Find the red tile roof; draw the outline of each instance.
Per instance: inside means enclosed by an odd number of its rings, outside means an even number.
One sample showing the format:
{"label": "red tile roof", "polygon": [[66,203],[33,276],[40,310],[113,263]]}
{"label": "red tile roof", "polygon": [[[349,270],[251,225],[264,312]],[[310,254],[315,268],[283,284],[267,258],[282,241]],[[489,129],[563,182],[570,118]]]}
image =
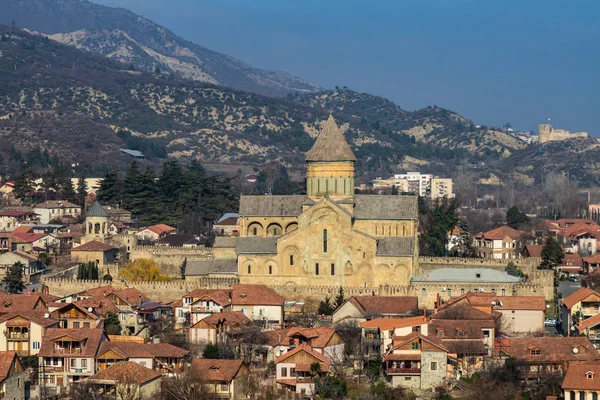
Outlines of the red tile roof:
{"label": "red tile roof", "polygon": [[390,329],[399,328],[422,325],[428,323],[427,317],[423,316],[415,316],[417,317],[399,318],[378,318],[363,322],[360,323],[361,328],[378,328],[383,331],[392,330]]}
{"label": "red tile roof", "polygon": [[414,310],[418,310],[418,298],[413,296],[352,296],[347,301],[353,304],[363,316],[372,317],[380,315],[404,315],[409,313]]}
{"label": "red tile roof", "polygon": [[50,236],[46,234],[24,233],[16,233],[16,235],[13,231],[13,242],[18,243],[32,243],[45,237]]}
{"label": "red tile roof", "polygon": [[95,252],[100,251],[104,252],[110,250],[117,249],[116,247],[97,241],[94,240],[73,248],[72,247],[72,251],[84,251]]}
{"label": "red tile roof", "polygon": [[220,323],[227,327],[230,327],[234,329],[241,329],[241,328],[253,325],[251,320],[245,315],[240,311],[234,311],[228,312],[216,313],[204,318],[191,327],[193,328],[204,322],[214,327],[215,327]]}
{"label": "red tile roof", "polygon": [[[500,296],[490,293],[479,293],[469,292],[458,297],[453,297],[446,303],[445,307],[459,303],[469,304],[473,306],[492,306],[494,310],[536,310],[543,311],[546,309],[545,298],[542,296]],[[496,305],[491,305],[493,301]]]}
{"label": "red tile roof", "polygon": [[156,225],[150,226],[144,229],[142,229],[139,231],[149,230],[152,232],[158,234],[156,235],[161,235],[166,234],[170,232],[176,231],[176,228],[163,224],[158,224]]}
{"label": "red tile roof", "polygon": [[231,294],[231,301],[232,305],[263,305],[284,306],[285,298],[281,296],[271,289],[264,285],[234,284]]}
{"label": "red tile roof", "polygon": [[592,296],[596,297],[600,300],[600,293],[597,292],[589,288],[581,288],[576,291],[564,299],[561,304],[570,309],[575,305],[580,302]]}
{"label": "red tile roof", "polygon": [[177,302],[173,303],[173,307],[181,307],[183,304],[183,298],[187,298],[197,299],[196,302],[200,299],[211,299],[216,303],[224,307],[231,304],[230,295],[232,290],[218,289],[196,289],[184,295],[182,299],[178,300]]}
{"label": "red tile roof", "polygon": [[283,329],[263,332],[263,334],[266,338],[269,345],[274,347],[281,345],[288,346],[292,344],[293,337],[298,336],[304,337],[308,340],[308,344],[313,348],[323,349],[336,333],[335,329],[324,327],[314,328],[294,327]]}
{"label": "red tile roof", "polygon": [[12,232],[13,235],[19,234],[23,234],[30,233],[33,231],[33,226],[25,225],[21,225],[14,229]]}
{"label": "red tile roof", "polygon": [[585,329],[592,328],[600,324],[600,314],[597,314],[578,323],[577,328],[580,333],[585,333]]}
{"label": "red tile roof", "polygon": [[126,361],[122,361],[116,363],[94,375],[87,380],[92,381],[111,381],[133,385],[141,385],[158,378],[162,375],[161,374],[143,366],[138,363]]}
{"label": "red tile roof", "polygon": [[[87,357],[94,358],[96,355],[102,341],[105,336],[102,328],[83,328],[75,329],[53,328],[48,328],[43,338],[41,348],[39,352],[39,356],[44,357]],[[54,341],[64,337],[71,338],[81,342],[85,341],[80,352],[75,353],[55,352],[54,345]]]}
{"label": "red tile roof", "polygon": [[294,355],[298,353],[303,352],[307,354],[320,362],[322,372],[329,372],[330,361],[328,357],[314,350],[308,344],[302,343],[297,347],[278,357],[275,362],[280,363],[290,358]]}
{"label": "red tile roof", "polygon": [[524,253],[526,251],[530,258],[531,257],[541,257],[541,251],[543,247],[543,245],[526,245],[524,249]]}
{"label": "red tile roof", "polygon": [[515,240],[519,239],[527,233],[519,231],[508,226],[501,226],[501,227],[482,233],[480,233],[475,237],[479,239],[482,238],[494,240],[501,240],[508,236],[510,239]]}
{"label": "red tile roof", "polygon": [[140,302],[147,302],[152,300],[146,296],[146,295],[136,288],[131,287],[119,290],[114,290],[112,293],[119,298],[124,301],[133,306],[137,305]]}
{"label": "red tile roof", "polygon": [[219,226],[223,225],[232,226],[238,225],[238,217],[229,217],[219,222],[214,224],[215,226]]}
{"label": "red tile roof", "polygon": [[413,332],[408,335],[402,337],[394,336],[393,348],[388,351],[388,354],[392,354],[395,349],[400,347],[416,338],[420,338],[421,340],[426,342],[432,345],[445,352],[448,352],[448,349],[445,348],[441,342],[438,337],[427,337],[418,332]]}
{"label": "red tile roof", "polygon": [[46,311],[47,307],[46,303],[39,294],[33,294],[29,295],[23,294],[12,294],[0,293],[0,314],[3,314],[13,312],[22,312],[29,311],[40,308]]}
{"label": "red tile roof", "polygon": [[23,211],[11,210],[7,210],[9,211],[4,211],[0,212],[0,217],[19,217],[29,215],[35,215],[35,213],[33,212]]}
{"label": "red tile roof", "polygon": [[[562,389],[584,391],[600,391],[600,361],[589,361],[585,362],[573,362],[569,364],[561,386]],[[591,378],[587,377],[591,374]]]}
{"label": "red tile roof", "polygon": [[244,365],[243,360],[208,359],[193,359],[190,366],[190,377],[192,380],[204,382],[230,382],[238,376],[238,374],[245,375],[248,373],[248,368]]}
{"label": "red tile roof", "polygon": [[[529,362],[540,363],[559,363],[575,361],[582,361],[597,360],[600,356],[592,344],[587,337],[534,337],[530,338],[509,338],[496,340],[494,350],[500,354],[508,355],[517,359]],[[530,350],[536,350],[540,349],[540,354],[530,354]]]}
{"label": "red tile roof", "polygon": [[0,351],[0,382],[4,381],[8,377],[11,371],[11,367],[12,367],[14,363],[21,364],[20,360],[17,354],[17,352],[13,351]]}
{"label": "red tile roof", "polygon": [[189,351],[180,348],[170,344],[164,343],[148,343],[126,342],[121,342],[103,341],[98,351],[98,356],[99,356],[109,351],[113,351],[121,355],[125,358],[165,358],[169,357],[176,358],[182,358],[188,355]]}
{"label": "red tile roof", "polygon": [[75,208],[80,209],[81,207],[68,201],[64,200],[49,200],[42,203],[33,206],[35,207],[33,208],[53,209],[60,208]]}
{"label": "red tile roof", "polygon": [[[44,327],[48,327],[53,325],[58,324],[58,320],[52,318],[50,314],[46,310],[42,309],[37,310],[18,312],[13,312],[5,314],[0,317],[0,323],[11,320],[15,318],[20,318],[31,321],[36,324]],[[44,317],[48,313],[48,318]]]}

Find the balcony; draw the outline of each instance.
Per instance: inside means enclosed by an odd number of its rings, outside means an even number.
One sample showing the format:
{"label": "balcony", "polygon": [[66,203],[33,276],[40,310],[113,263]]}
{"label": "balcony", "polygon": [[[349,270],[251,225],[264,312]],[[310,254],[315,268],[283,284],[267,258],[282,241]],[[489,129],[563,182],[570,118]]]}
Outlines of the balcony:
{"label": "balcony", "polygon": [[403,375],[408,374],[420,374],[422,369],[418,368],[387,368],[385,372],[389,375],[399,374]]}
{"label": "balcony", "polygon": [[380,338],[375,337],[371,338],[364,337],[363,340],[363,344],[368,345],[381,345],[382,343],[382,339]]}
{"label": "balcony", "polygon": [[19,333],[12,333],[7,336],[7,340],[10,341],[27,341],[29,338],[29,334],[27,333],[17,334]]}
{"label": "balcony", "polygon": [[45,373],[62,372],[64,371],[64,366],[51,366],[45,365],[43,368]]}
{"label": "balcony", "polygon": [[81,354],[82,349],[80,348],[54,348],[54,350],[53,352],[57,354]]}

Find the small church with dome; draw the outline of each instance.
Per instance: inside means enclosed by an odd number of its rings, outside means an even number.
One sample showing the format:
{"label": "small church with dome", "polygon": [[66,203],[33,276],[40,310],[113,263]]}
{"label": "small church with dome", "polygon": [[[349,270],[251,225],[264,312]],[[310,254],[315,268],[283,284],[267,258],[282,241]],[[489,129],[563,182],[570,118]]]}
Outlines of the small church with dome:
{"label": "small church with dome", "polygon": [[392,195],[354,195],[355,156],[335,121],[330,114],[310,151],[306,155],[307,195],[253,195],[241,197],[239,212],[240,234],[235,247],[240,282],[250,284],[373,287],[381,285],[408,285],[418,269],[418,245],[417,241],[418,201],[416,196]]}

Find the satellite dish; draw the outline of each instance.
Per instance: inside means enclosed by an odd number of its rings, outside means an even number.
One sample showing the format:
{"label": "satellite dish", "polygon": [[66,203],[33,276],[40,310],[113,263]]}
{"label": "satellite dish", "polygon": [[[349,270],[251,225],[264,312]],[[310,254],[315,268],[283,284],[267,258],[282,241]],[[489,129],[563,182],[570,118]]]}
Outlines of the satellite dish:
{"label": "satellite dish", "polygon": [[577,347],[574,347],[572,350],[573,353],[576,354],[580,351],[579,350]]}
{"label": "satellite dish", "polygon": [[50,315],[49,313],[45,313],[44,316],[44,318],[48,319]]}
{"label": "satellite dish", "polygon": [[278,350],[275,351],[275,356],[278,357],[280,356],[280,351]]}
{"label": "satellite dish", "polygon": [[279,349],[282,353],[284,351],[284,347],[282,346],[281,345]]}
{"label": "satellite dish", "polygon": [[87,311],[90,312],[94,311],[93,310],[92,307],[88,307]]}
{"label": "satellite dish", "polygon": [[496,304],[496,301],[492,301],[491,304],[492,306],[496,306],[497,302]]}

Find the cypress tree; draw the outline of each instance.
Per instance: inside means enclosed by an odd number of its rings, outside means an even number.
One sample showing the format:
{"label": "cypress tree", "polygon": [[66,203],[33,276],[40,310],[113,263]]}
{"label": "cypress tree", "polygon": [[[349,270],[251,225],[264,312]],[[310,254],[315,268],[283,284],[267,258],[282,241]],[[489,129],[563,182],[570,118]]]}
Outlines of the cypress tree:
{"label": "cypress tree", "polygon": [[118,176],[119,171],[116,169],[108,171],[101,183],[99,189],[97,193],[97,200],[102,203],[115,207],[119,207],[121,205],[122,193],[122,182]]}
{"label": "cypress tree", "polygon": [[24,266],[21,262],[17,262],[9,267],[6,275],[3,279],[3,283],[6,289],[9,294],[17,294],[22,293],[25,288],[23,281],[23,274]]}
{"label": "cypress tree", "polygon": [[82,209],[82,211],[85,207],[85,203],[87,195],[88,187],[87,189],[87,184],[85,180],[85,175],[83,174],[82,173],[79,177],[77,184],[77,203]]}

